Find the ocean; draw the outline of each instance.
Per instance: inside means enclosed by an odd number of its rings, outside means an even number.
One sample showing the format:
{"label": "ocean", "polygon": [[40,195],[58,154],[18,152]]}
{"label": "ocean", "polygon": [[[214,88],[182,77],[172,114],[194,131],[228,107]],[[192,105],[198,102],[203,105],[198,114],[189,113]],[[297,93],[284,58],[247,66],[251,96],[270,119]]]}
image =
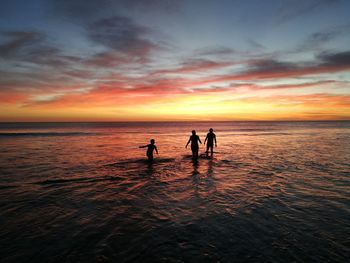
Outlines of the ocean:
{"label": "ocean", "polygon": [[[345,121],[314,122],[197,122],[79,123],[0,123],[0,254],[1,262],[346,262],[350,256],[350,121]],[[206,158],[204,145],[200,145],[200,157],[197,162],[192,160],[190,147],[185,149],[186,143],[194,128],[203,143],[209,128],[213,128],[217,138],[217,147],[212,157]],[[155,139],[159,152],[152,164],[147,161],[146,150],[138,147],[148,144],[150,139]]]}

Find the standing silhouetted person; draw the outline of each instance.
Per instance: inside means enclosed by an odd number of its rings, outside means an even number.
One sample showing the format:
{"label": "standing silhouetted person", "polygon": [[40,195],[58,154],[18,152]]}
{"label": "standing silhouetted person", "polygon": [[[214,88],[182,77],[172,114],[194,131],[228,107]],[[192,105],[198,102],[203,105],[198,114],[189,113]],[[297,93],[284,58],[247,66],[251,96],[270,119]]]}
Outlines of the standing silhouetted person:
{"label": "standing silhouetted person", "polygon": [[211,151],[211,155],[213,155],[214,140],[215,142],[215,147],[217,147],[216,135],[213,133],[213,129],[211,128],[210,128],[208,133],[205,139],[204,144],[204,146],[207,141],[206,153],[208,157],[209,148]]}
{"label": "standing silhouetted person", "polygon": [[186,145],[186,149],[188,145],[191,141],[192,158],[196,160],[197,158],[198,160],[198,155],[199,147],[198,142],[202,143],[198,135],[196,135],[196,131],[194,130],[192,130],[192,134],[189,139]]}
{"label": "standing silhouetted person", "polygon": [[158,151],[157,148],[155,144],[155,140],[153,139],[151,139],[150,142],[150,144],[142,146],[139,146],[139,148],[146,148],[146,147],[148,148],[146,154],[148,158],[149,161],[153,161],[153,151],[155,150],[158,155]]}

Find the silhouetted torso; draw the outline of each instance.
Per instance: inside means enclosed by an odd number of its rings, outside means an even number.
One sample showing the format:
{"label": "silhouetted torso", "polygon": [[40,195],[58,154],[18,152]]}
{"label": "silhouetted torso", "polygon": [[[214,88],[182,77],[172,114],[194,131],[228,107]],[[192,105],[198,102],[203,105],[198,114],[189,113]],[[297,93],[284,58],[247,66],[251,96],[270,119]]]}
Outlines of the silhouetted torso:
{"label": "silhouetted torso", "polygon": [[210,131],[207,135],[207,145],[209,146],[213,146],[214,142],[214,140],[216,137],[217,136],[213,133],[210,133]]}
{"label": "silhouetted torso", "polygon": [[193,147],[197,147],[197,148],[199,147],[198,143],[199,139],[199,136],[197,135],[192,135],[190,136],[191,140],[191,148]]}
{"label": "silhouetted torso", "polygon": [[156,148],[157,147],[153,144],[148,144],[147,147],[147,151],[146,155],[149,157],[152,156],[153,158],[153,152]]}

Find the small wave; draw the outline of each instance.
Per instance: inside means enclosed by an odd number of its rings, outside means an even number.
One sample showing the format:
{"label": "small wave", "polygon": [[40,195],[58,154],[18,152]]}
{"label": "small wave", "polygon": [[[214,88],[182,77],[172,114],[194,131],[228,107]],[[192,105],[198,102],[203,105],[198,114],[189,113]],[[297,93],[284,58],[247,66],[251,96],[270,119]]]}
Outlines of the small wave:
{"label": "small wave", "polygon": [[40,137],[59,136],[79,136],[96,135],[96,133],[78,132],[20,132],[18,133],[14,132],[11,132],[7,133],[0,133],[0,137]]}
{"label": "small wave", "polygon": [[68,178],[56,179],[48,180],[33,182],[33,184],[44,185],[52,185],[57,184],[72,183],[76,182],[83,183],[91,183],[101,181],[110,181],[119,180],[122,178],[115,176],[106,176],[102,177],[89,177],[85,178],[81,177],[77,178]]}
{"label": "small wave", "polygon": [[6,189],[19,187],[16,185],[0,185],[0,189]]}
{"label": "small wave", "polygon": [[192,159],[193,158],[192,155],[188,154],[186,154],[182,156],[182,158],[183,160],[188,159]]}
{"label": "small wave", "polygon": [[252,175],[256,175],[269,176],[273,176],[274,174],[273,172],[267,171],[258,171],[252,170],[254,171],[250,171],[248,174]]}
{"label": "small wave", "polygon": [[[145,158],[141,159],[131,159],[114,163],[106,164],[103,166],[121,166],[133,164],[149,164],[150,162]],[[174,162],[175,160],[175,158],[155,158],[152,163],[156,164],[159,163],[163,163]]]}
{"label": "small wave", "polygon": [[264,135],[262,136],[271,135],[291,135],[291,133],[275,132],[276,133],[272,132],[273,133],[269,132],[264,132],[264,133],[248,134],[246,135],[251,136],[259,136]]}
{"label": "small wave", "polygon": [[261,131],[259,132],[268,131],[276,130],[278,129],[268,128],[238,128],[237,131],[246,132],[257,132]]}
{"label": "small wave", "polygon": [[242,133],[240,131],[238,132],[226,133],[221,135],[220,137],[224,137],[239,136],[258,136],[275,135],[292,135],[292,133],[280,132],[262,132]]}

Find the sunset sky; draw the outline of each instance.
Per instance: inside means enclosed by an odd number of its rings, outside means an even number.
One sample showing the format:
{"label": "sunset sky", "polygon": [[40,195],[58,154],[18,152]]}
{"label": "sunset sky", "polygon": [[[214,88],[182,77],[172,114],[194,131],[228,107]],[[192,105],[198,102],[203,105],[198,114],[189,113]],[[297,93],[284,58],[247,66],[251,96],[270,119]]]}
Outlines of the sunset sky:
{"label": "sunset sky", "polygon": [[89,0],[0,0],[0,121],[122,121],[183,120],[319,120],[350,119],[350,1],[346,0],[254,0],[241,1],[235,0],[118,0]]}

